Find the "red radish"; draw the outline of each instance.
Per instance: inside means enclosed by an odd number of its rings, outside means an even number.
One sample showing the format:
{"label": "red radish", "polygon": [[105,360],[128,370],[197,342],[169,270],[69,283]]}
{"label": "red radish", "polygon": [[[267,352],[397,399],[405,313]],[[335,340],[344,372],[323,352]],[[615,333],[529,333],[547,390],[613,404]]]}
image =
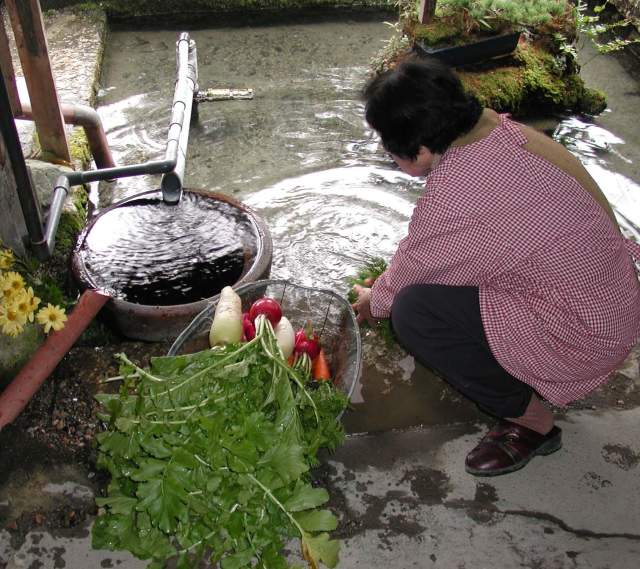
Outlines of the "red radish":
{"label": "red radish", "polygon": [[267,297],[262,297],[253,303],[249,310],[249,316],[252,323],[255,323],[256,316],[263,314],[270,321],[273,326],[276,326],[282,317],[282,311],[280,305],[275,299]]}
{"label": "red radish", "polygon": [[306,353],[312,361],[318,356],[320,350],[320,344],[318,336],[313,330],[309,321],[306,326],[298,331],[295,336],[295,340],[294,353],[299,354]]}
{"label": "red radish", "polygon": [[252,340],[255,336],[255,327],[248,313],[243,313],[242,318],[243,337],[247,341]]}

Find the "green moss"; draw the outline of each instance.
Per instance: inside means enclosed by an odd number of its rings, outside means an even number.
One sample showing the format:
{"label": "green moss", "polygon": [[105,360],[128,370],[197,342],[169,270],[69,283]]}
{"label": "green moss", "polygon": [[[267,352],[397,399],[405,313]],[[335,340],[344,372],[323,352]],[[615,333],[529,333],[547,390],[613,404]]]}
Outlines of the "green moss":
{"label": "green moss", "polygon": [[509,65],[499,66],[477,70],[459,70],[458,73],[467,89],[478,97],[483,105],[501,112],[510,112],[516,115],[524,115],[528,113],[544,111],[570,111],[591,114],[602,112],[606,106],[606,99],[603,93],[586,88],[582,80],[577,73],[564,71],[554,55],[543,49],[529,43],[520,43]]}
{"label": "green moss", "polygon": [[606,94],[599,90],[587,88],[585,87],[582,92],[579,101],[579,106],[578,110],[583,113],[591,115],[597,115],[604,111],[607,106]]}
{"label": "green moss", "polygon": [[555,106],[563,106],[566,100],[572,97],[563,78],[558,71],[557,64],[554,56],[530,44],[526,43],[518,47],[516,51],[516,59],[521,62],[524,68],[524,87],[530,97],[538,100],[542,104],[549,104]]}
{"label": "green moss", "polygon": [[[522,40],[512,56],[485,62],[480,65],[457,70],[467,89],[475,94],[485,106],[493,108],[498,111],[519,114],[560,111],[568,111],[596,114],[606,108],[606,99],[602,92],[587,89],[579,76],[577,67],[567,50],[559,50],[557,38],[558,34],[570,41],[576,34],[576,24],[571,9],[554,13],[554,18],[529,18],[530,33]],[[514,20],[489,18],[491,31],[478,20],[469,17],[467,2],[439,3],[433,24],[422,25],[417,22],[417,13],[410,0],[404,0],[405,9],[401,9],[401,27],[408,39],[409,44],[420,42],[430,46],[459,45],[487,38],[489,33],[494,34],[505,33],[512,30],[515,23],[522,23],[520,17]],[[384,69],[403,58],[403,53],[385,54],[390,65],[379,65],[378,69]],[[530,15],[540,12],[540,5]],[[514,11],[521,9],[513,4]]]}
{"label": "green moss", "polygon": [[[68,137],[67,142],[71,159],[71,163],[74,164],[81,169],[85,169],[89,167],[92,158],[90,148],[84,130],[77,126]],[[42,150],[39,140],[38,132],[34,129],[32,138],[33,142],[33,154],[43,161],[60,164],[60,161],[56,157],[50,156],[48,152]]]}
{"label": "green moss", "polygon": [[461,71],[459,75],[466,89],[476,95],[484,106],[492,108],[499,112],[514,112],[521,107],[525,95],[524,82],[524,71],[519,67],[504,67],[479,72]]}
{"label": "green moss", "polygon": [[438,20],[428,25],[422,24],[416,24],[413,28],[413,36],[416,41],[421,41],[430,46],[437,46],[446,42],[452,45],[463,35],[463,31],[460,25],[451,20]]}
{"label": "green moss", "polygon": [[84,130],[80,128],[75,128],[72,133],[68,138],[68,145],[72,163],[79,163],[83,169],[88,167],[91,162],[92,157],[88,141],[85,134]]}

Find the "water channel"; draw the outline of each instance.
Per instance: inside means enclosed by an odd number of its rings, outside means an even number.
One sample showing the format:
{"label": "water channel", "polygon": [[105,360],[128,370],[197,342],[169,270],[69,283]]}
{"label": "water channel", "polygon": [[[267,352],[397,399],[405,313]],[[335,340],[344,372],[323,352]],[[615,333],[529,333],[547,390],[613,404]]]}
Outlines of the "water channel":
{"label": "water channel", "polygon": [[[395,18],[391,14],[354,19],[353,15],[326,21],[313,20],[264,25],[232,25],[190,30],[198,49],[200,88],[253,88],[254,100],[222,101],[200,104],[198,121],[191,126],[185,186],[226,193],[254,208],[269,226],[273,239],[272,277],[347,293],[347,279],[371,257],[389,258],[405,232],[414,203],[422,191],[423,182],[403,175],[380,149],[374,134],[364,123],[359,91],[370,70],[370,63],[391,33],[385,22]],[[178,30],[113,30],[107,45],[98,106],[117,163],[130,164],[163,157],[175,73],[174,44]],[[610,109],[595,119],[570,116],[533,121],[579,156],[610,199],[624,231],[640,238],[640,135],[634,118],[639,98],[637,70],[614,56],[598,55],[586,44],[580,53],[585,60],[583,75],[589,85],[607,91]],[[353,411],[344,416],[348,430],[357,432],[461,421],[477,416],[477,412],[398,348],[385,347],[371,331],[365,334],[364,376],[353,400]],[[122,180],[100,188],[92,197],[98,209],[129,196],[158,187],[157,177]]]}

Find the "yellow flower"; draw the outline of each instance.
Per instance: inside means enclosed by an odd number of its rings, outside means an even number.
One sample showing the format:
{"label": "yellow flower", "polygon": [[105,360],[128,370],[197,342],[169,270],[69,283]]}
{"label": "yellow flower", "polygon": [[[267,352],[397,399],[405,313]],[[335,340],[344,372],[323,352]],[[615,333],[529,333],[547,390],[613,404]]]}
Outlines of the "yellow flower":
{"label": "yellow flower", "polygon": [[[29,287],[26,291],[29,297],[30,306],[32,314],[34,312],[35,312],[41,301],[41,299],[35,295],[32,287]],[[33,321],[33,318],[31,318],[30,321]]]}
{"label": "yellow flower", "polygon": [[24,278],[20,274],[16,272],[10,271],[5,274],[2,280],[2,289],[5,300],[14,298],[17,294],[24,290]]}
{"label": "yellow flower", "polygon": [[26,318],[16,309],[14,305],[6,306],[8,305],[0,306],[0,324],[2,327],[2,332],[10,336],[18,336],[23,330],[24,325],[26,322]]}
{"label": "yellow flower", "polygon": [[14,260],[14,256],[12,251],[8,249],[0,250],[0,269],[5,270],[10,269],[13,264]]}
{"label": "yellow flower", "polygon": [[30,286],[28,290],[24,290],[14,298],[12,304],[18,312],[31,322],[34,322],[34,312],[41,299],[36,299],[38,302],[34,305],[33,301],[35,297],[34,297],[32,288]]}
{"label": "yellow flower", "polygon": [[67,319],[67,317],[63,309],[58,306],[55,306],[50,303],[45,307],[41,308],[38,312],[36,316],[37,321],[44,326],[45,333],[49,333],[51,329],[58,331],[62,329]]}

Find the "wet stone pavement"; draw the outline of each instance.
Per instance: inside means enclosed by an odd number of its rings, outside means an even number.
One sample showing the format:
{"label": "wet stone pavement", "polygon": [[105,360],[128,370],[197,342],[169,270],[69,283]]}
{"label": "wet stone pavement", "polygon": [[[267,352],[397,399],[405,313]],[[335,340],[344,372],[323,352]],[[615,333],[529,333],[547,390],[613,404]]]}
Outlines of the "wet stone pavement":
{"label": "wet stone pavement", "polygon": [[[396,354],[397,373],[404,383],[386,391],[385,376],[377,372],[376,360],[380,355],[375,336],[366,333],[364,402],[344,417],[351,436],[335,454],[325,456],[314,477],[329,489],[332,508],[341,520],[335,534],[342,542],[340,569],[371,567],[481,569],[522,567],[546,569],[636,569],[640,555],[640,351],[635,349],[613,380],[588,398],[557,413],[564,433],[564,448],[549,457],[536,458],[523,471],[493,479],[474,478],[463,472],[464,457],[489,424],[486,418],[434,376],[401,354]],[[94,466],[93,435],[98,428],[93,397],[101,379],[117,374],[113,353],[124,351],[137,363],[144,364],[150,356],[166,354],[167,345],[124,342],[106,334],[101,342],[88,336],[74,347],[17,421],[0,433],[0,569],[97,568],[141,569],[147,564],[124,552],[92,551],[89,530],[98,512],[93,500],[108,481]],[[611,113],[621,123],[633,123],[632,108],[617,107]],[[610,80],[592,67],[588,80],[607,84]],[[426,418],[421,410],[427,403],[434,413]],[[628,93],[637,92],[637,84],[624,86]]]}

